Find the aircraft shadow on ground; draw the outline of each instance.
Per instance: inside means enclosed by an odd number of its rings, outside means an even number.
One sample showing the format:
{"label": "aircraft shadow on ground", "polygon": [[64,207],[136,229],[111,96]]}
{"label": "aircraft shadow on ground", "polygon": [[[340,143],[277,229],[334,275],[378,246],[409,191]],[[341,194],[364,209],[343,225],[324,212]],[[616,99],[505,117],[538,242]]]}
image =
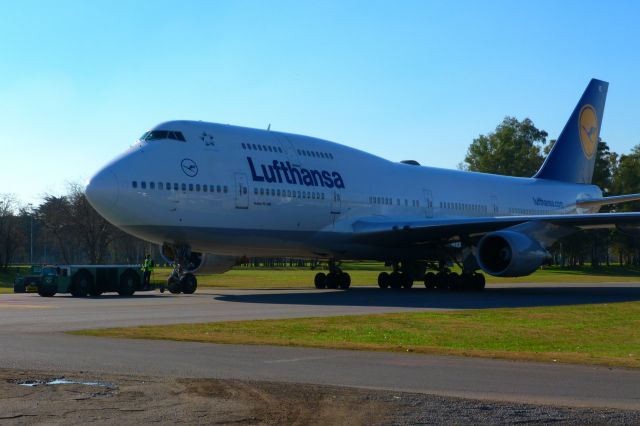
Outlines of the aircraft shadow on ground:
{"label": "aircraft shadow on ground", "polygon": [[590,287],[490,288],[480,292],[450,292],[422,289],[400,290],[383,290],[372,288],[352,288],[347,291],[317,292],[266,293],[239,295],[219,295],[215,298],[220,301],[246,303],[327,306],[356,306],[449,309],[476,309],[555,306],[583,304],[597,304],[636,301],[640,301],[640,287],[626,287],[604,286],[602,287]]}

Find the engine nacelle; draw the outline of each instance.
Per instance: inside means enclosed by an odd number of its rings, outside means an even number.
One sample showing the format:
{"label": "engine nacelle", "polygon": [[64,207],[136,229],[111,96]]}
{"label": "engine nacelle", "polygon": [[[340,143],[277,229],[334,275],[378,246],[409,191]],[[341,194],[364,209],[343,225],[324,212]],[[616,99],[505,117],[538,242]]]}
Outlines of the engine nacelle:
{"label": "engine nacelle", "polygon": [[500,277],[513,277],[529,275],[551,258],[550,253],[535,240],[524,234],[514,231],[504,230],[487,234],[479,241],[477,259],[480,267],[489,274]]}
{"label": "engine nacelle", "polygon": [[168,263],[172,263],[177,258],[182,267],[184,272],[211,274],[221,274],[231,269],[234,265],[238,264],[238,260],[234,257],[215,255],[192,251],[187,247],[177,247],[173,245],[164,243],[160,248],[160,253],[163,259]]}

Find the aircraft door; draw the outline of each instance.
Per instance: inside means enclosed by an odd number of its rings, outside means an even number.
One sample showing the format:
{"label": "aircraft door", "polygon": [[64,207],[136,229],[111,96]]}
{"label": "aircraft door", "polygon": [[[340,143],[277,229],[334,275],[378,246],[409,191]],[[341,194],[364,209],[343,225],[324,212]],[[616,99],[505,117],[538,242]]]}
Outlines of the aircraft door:
{"label": "aircraft door", "polygon": [[241,209],[248,209],[249,203],[249,193],[248,188],[247,179],[245,175],[240,173],[235,173],[235,192],[236,208]]}
{"label": "aircraft door", "polygon": [[338,190],[334,190],[332,194],[331,209],[331,214],[335,215],[339,215],[341,212],[341,195]]}
{"label": "aircraft door", "polygon": [[425,205],[425,215],[428,219],[433,217],[433,203],[432,194],[431,190],[425,190],[427,189],[423,190]]}

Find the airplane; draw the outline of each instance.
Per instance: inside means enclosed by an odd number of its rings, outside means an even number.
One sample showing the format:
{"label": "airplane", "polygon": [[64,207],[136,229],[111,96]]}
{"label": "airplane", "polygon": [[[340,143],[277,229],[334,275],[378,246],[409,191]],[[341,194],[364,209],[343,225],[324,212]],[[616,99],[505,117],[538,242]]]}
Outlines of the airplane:
{"label": "airplane", "polygon": [[[415,281],[423,281],[426,288],[453,288],[481,291],[485,286],[484,272],[497,277],[527,276],[550,260],[549,248],[556,240],[584,229],[616,227],[635,232],[640,222],[640,213],[597,213],[602,206],[640,200],[640,193],[603,198],[601,189],[591,184],[608,83],[592,78],[541,168],[531,179],[421,166],[414,160],[395,162],[337,143],[301,135],[197,121],[167,121],[144,133],[131,148],[99,170],[86,186],[86,197],[94,208],[112,224],[137,237],[158,244],[163,258],[186,266],[178,282],[191,292],[198,285],[194,272],[223,273],[243,259],[254,257],[297,257],[328,261],[328,274],[319,271],[313,280],[316,288],[348,288],[352,279],[340,268],[341,261],[377,260],[391,267],[391,273],[383,272],[378,275],[379,288],[411,288]],[[462,274],[448,271],[452,261],[461,265]]]}

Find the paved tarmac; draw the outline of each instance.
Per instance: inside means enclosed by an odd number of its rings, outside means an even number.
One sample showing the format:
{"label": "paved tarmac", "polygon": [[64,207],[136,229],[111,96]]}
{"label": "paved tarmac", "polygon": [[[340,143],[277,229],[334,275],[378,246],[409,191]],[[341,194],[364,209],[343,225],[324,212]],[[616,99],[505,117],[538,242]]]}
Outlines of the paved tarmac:
{"label": "paved tarmac", "polygon": [[640,283],[617,284],[568,284],[560,286],[538,284],[494,285],[482,293],[444,293],[417,289],[397,292],[368,288],[355,288],[346,292],[325,290],[205,290],[190,296],[150,293],[124,298],[113,296],[79,299],[63,296],[41,298],[34,294],[0,295],[0,367],[50,371],[101,372],[158,376],[230,378],[338,385],[507,401],[583,406],[640,409],[640,370],[506,361],[473,358],[263,346],[226,345],[96,338],[67,335],[62,331],[98,327],[271,318],[280,318],[389,312],[600,303],[640,300]]}

